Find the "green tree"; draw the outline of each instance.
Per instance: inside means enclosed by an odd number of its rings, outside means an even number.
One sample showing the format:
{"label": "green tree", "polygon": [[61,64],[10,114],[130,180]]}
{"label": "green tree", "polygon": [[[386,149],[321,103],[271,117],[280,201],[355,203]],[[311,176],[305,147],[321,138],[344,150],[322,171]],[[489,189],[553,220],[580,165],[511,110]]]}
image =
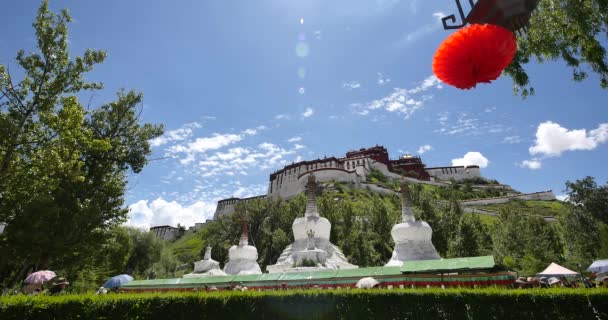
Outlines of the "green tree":
{"label": "green tree", "polygon": [[105,264],[104,266],[111,276],[125,273],[127,264],[133,249],[133,240],[129,233],[129,229],[124,227],[117,227],[112,230],[108,239],[102,246],[98,256],[101,265]]}
{"label": "green tree", "polygon": [[586,211],[576,207],[572,207],[560,221],[562,228],[565,247],[565,257],[570,266],[575,266],[579,264],[588,265],[598,257],[598,253],[601,247],[600,231],[598,222]]}
{"label": "green tree", "polygon": [[449,257],[469,257],[478,256],[482,253],[481,242],[481,238],[479,226],[481,225],[477,216],[469,215],[462,215],[455,234],[449,243],[447,255]]}
{"label": "green tree", "polygon": [[152,266],[161,260],[161,255],[164,244],[162,240],[155,236],[153,233],[134,228],[129,228],[127,231],[133,245],[131,252],[126,264],[126,269],[129,274],[136,274],[145,277]]}
{"label": "green tree", "polygon": [[514,91],[526,97],[530,94],[534,94],[534,89],[530,85],[529,77],[524,67],[533,59],[542,62],[549,60],[563,60],[572,70],[572,80],[581,81],[587,78],[589,70],[597,74],[602,88],[608,88],[608,63],[606,59],[606,50],[602,43],[601,36],[606,34],[608,30],[608,3],[604,0],[547,0],[540,2],[531,20],[531,26],[526,35],[518,37],[518,50],[514,60],[506,70],[506,74],[513,79]]}
{"label": "green tree", "polygon": [[603,186],[598,186],[593,177],[588,176],[574,182],[566,181],[566,192],[568,196],[568,200],[570,204],[580,209],[584,210],[598,220],[608,225],[608,183]]}
{"label": "green tree", "polygon": [[515,263],[515,270],[521,271],[528,275],[532,275],[543,270],[535,269],[543,265],[547,265],[551,262],[558,262],[562,260],[563,252],[563,246],[560,240],[558,232],[555,227],[539,216],[524,215],[508,210],[503,210],[499,214],[496,222],[492,231],[492,241],[494,249],[494,255],[498,261],[511,260]]}
{"label": "green tree", "polygon": [[84,75],[105,60],[106,52],[88,49],[82,56],[70,57],[68,46],[68,23],[72,20],[66,9],[57,14],[48,10],[48,1],[43,1],[33,25],[36,33],[38,51],[28,54],[21,50],[15,59],[23,71],[22,79],[16,83],[7,67],[0,65],[0,220],[8,224],[0,243],[0,250],[10,253],[13,264],[4,264],[2,275],[11,273],[10,269],[20,268],[14,279],[19,279],[26,270],[36,268],[70,269],[75,265],[86,266],[88,259],[111,235],[112,229],[126,220],[127,212],[123,205],[128,170],[137,173],[144,167],[151,152],[148,140],[162,134],[162,127],[139,123],[137,106],[141,103],[142,95],[131,91],[120,91],[116,100],[89,111],[77,100],[82,91],[101,89],[101,84],[84,81]]}

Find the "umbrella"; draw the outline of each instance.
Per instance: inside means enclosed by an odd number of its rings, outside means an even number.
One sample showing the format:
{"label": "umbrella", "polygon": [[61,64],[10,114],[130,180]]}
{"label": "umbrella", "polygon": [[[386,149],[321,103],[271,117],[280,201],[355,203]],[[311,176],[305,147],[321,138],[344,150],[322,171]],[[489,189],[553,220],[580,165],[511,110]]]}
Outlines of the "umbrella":
{"label": "umbrella", "polygon": [[608,259],[604,260],[597,260],[592,263],[587,270],[589,272],[601,273],[608,272]]}
{"label": "umbrella", "polygon": [[552,285],[560,282],[560,280],[559,279],[555,277],[550,277],[548,281],[549,285]]}
{"label": "umbrella", "polygon": [[24,280],[24,283],[29,284],[41,284],[54,278],[56,275],[53,271],[47,270],[43,270],[32,273]]}
{"label": "umbrella", "polygon": [[121,274],[123,275],[114,276],[104,283],[103,287],[108,289],[122,286],[123,285],[128,282],[132,281],[134,279],[132,276],[125,274]]}
{"label": "umbrella", "polygon": [[366,277],[359,280],[356,285],[357,288],[372,288],[379,284],[379,282],[375,279],[371,277]]}

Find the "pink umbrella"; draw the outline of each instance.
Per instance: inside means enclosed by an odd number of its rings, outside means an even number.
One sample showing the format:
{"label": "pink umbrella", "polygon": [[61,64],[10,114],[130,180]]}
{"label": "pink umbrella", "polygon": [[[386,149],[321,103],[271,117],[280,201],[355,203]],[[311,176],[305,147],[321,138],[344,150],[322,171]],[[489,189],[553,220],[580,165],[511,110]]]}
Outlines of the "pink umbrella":
{"label": "pink umbrella", "polygon": [[47,270],[42,270],[33,273],[28,276],[24,281],[26,284],[41,284],[54,278],[56,275],[53,271]]}

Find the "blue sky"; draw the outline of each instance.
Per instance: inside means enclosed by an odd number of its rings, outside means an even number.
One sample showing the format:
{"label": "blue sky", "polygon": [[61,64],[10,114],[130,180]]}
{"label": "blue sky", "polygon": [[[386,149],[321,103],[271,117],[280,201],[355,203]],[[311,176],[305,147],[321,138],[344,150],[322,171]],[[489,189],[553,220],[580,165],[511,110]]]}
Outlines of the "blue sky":
{"label": "blue sky", "polygon": [[[88,79],[105,83],[105,90],[81,96],[85,103],[91,98],[95,106],[110,101],[121,87],[144,92],[143,121],[165,124],[167,134],[153,142],[155,160],[140,174],[131,176],[125,205],[131,205],[131,224],[143,227],[159,224],[192,224],[212,216],[217,199],[232,196],[248,196],[266,193],[268,174],[295,160],[343,154],[348,150],[378,144],[386,146],[394,159],[405,152],[420,153],[427,166],[441,166],[459,163],[482,164],[482,175],[498,180],[526,193],[551,189],[561,195],[565,181],[592,175],[602,184],[608,180],[606,143],[608,139],[607,91],[600,89],[596,75],[581,84],[570,81],[571,72],[561,61],[529,65],[527,69],[537,93],[526,101],[512,94],[511,80],[507,77],[465,92],[442,84],[432,77],[431,62],[435,50],[450,33],[441,29],[438,17],[455,12],[451,1],[358,0],[158,1],[51,1],[52,9],[69,8],[74,19],[70,32],[70,45],[74,56],[89,47],[108,50],[108,60],[88,75]],[[39,1],[13,1],[0,12],[0,30],[7,30],[0,39],[0,62],[17,69],[13,59],[18,49],[33,50],[35,45],[32,24]]]}

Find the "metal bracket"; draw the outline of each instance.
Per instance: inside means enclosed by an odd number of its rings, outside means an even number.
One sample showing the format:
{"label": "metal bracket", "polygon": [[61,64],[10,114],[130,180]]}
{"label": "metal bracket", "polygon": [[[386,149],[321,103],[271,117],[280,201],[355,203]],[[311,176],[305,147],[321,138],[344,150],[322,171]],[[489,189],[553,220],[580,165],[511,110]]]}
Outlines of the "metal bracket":
{"label": "metal bracket", "polygon": [[[468,24],[467,17],[468,19],[468,13],[466,16],[459,0],[455,0],[458,9],[458,13],[460,17],[461,24],[457,24],[457,19],[454,14],[444,17],[441,19],[444,30],[458,29],[463,27]],[[468,0],[473,9],[477,1],[472,0]],[[448,21],[450,21],[452,25],[448,25]]]}

